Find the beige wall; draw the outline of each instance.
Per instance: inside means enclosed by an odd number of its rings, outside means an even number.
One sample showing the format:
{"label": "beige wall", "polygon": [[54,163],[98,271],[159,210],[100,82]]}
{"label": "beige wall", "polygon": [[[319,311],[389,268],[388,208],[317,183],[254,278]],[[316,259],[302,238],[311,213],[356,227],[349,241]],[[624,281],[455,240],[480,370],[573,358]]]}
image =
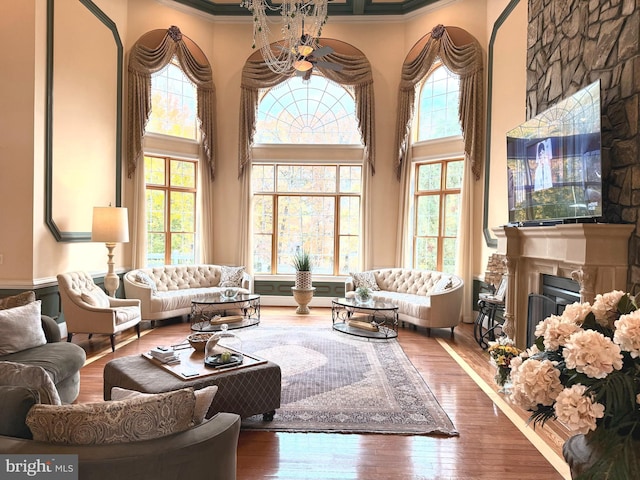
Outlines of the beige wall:
{"label": "beige wall", "polygon": [[[0,266],[0,288],[45,281],[61,271],[83,268],[95,273],[106,272],[106,252],[103,245],[87,243],[60,243],[55,241],[44,223],[44,174],[42,145],[44,141],[39,125],[43,125],[44,105],[44,1],[31,0],[0,7],[9,10],[0,22],[11,35],[22,39],[15,51],[3,52],[3,60],[19,65],[12,58],[35,58],[35,64],[20,65],[11,80],[11,88],[0,89],[2,101],[9,101],[20,116],[12,121],[10,137],[3,128],[0,133],[2,176],[0,222],[18,230],[19,236],[0,235],[0,254],[4,254],[4,264]],[[470,32],[485,48],[494,22],[502,10],[497,4],[508,4],[507,0],[442,2],[440,9],[428,8],[403,18],[330,18],[323,35],[350,43],[364,52],[372,64],[376,102],[376,174],[372,179],[373,249],[374,266],[389,266],[395,263],[396,234],[399,187],[393,171],[393,134],[396,115],[397,90],[402,62],[412,46],[439,23],[461,27]],[[236,246],[239,242],[239,227],[236,221],[240,199],[240,187],[237,177],[238,114],[240,93],[239,86],[242,67],[251,52],[251,23],[245,18],[212,18],[179,6],[174,7],[154,0],[103,0],[95,2],[116,22],[125,50],[125,73],[128,52],[132,44],[147,31],[176,25],[202,48],[212,66],[217,93],[218,129],[215,229],[222,233],[214,239],[214,258],[217,263],[241,263]],[[484,256],[484,241],[482,235],[482,180],[476,182],[474,228],[478,252]],[[116,269],[129,267],[130,246],[119,246],[116,252]],[[505,107],[494,110],[494,119],[509,112],[513,93],[501,92],[499,103]],[[132,205],[132,182],[126,178],[124,183],[125,205]],[[492,165],[492,172],[504,167],[505,159],[496,152]],[[514,80],[508,62],[501,62],[502,78]],[[474,269],[481,273],[487,260],[479,254]],[[523,45],[521,52],[513,51],[514,63],[527,54]],[[491,144],[504,143],[504,132],[499,132]],[[11,166],[12,180],[8,182],[4,173]],[[104,203],[97,199],[89,199],[91,205]],[[509,119],[503,122],[511,126],[519,122]],[[13,208],[9,212],[5,206],[10,202]],[[8,158],[21,160],[17,163],[9,162]],[[524,95],[517,102],[524,104]],[[526,23],[522,35],[526,38]],[[14,21],[18,17],[26,21]]]}
{"label": "beige wall", "polygon": [[[493,53],[493,85],[490,97],[491,119],[491,126],[489,150],[490,154],[490,176],[488,196],[489,206],[487,224],[489,228],[508,223],[506,161],[506,132],[524,121],[526,112],[526,58],[527,36],[527,0],[521,0],[496,32]],[[495,23],[511,0],[494,0],[487,3],[487,47]],[[489,256],[496,250],[488,247],[483,240],[479,245],[480,249],[476,258],[476,266],[483,274]],[[483,197],[477,196],[478,204],[483,201]],[[482,218],[481,210],[477,218]]]}

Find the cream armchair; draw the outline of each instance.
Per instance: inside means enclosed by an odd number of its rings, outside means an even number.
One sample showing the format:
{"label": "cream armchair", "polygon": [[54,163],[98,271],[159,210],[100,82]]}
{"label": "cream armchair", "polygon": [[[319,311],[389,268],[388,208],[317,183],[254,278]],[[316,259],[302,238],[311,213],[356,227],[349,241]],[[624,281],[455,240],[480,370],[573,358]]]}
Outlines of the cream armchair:
{"label": "cream armchair", "polygon": [[115,351],[115,335],[120,332],[132,327],[136,328],[138,339],[140,335],[140,323],[141,319],[140,300],[136,299],[119,299],[107,296],[105,292],[95,284],[91,276],[82,271],[59,274],[57,277],[62,306],[68,332],[67,341],[71,341],[73,333],[104,334],[110,335],[112,351]]}

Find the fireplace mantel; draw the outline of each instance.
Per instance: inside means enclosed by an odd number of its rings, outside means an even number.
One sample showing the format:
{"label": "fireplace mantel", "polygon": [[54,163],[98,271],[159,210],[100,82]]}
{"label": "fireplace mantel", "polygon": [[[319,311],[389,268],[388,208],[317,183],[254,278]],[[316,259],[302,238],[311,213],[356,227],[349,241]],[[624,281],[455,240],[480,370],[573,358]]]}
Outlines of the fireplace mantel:
{"label": "fireplace mantel", "polygon": [[614,290],[627,290],[628,242],[635,225],[625,224],[560,224],[551,226],[523,227],[503,226],[492,229],[498,241],[497,252],[506,256],[508,286],[505,301],[505,318],[504,331],[521,348],[526,347],[527,315],[528,294],[533,293],[541,293],[541,279],[543,274],[571,278],[580,284],[581,302],[592,302],[596,294]]}

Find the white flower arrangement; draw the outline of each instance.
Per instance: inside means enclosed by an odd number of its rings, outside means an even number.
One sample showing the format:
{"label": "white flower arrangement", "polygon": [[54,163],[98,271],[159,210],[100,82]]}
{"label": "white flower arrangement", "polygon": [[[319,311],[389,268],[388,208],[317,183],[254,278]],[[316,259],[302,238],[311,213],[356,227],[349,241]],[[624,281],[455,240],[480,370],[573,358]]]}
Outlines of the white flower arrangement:
{"label": "white flower arrangement", "polygon": [[525,409],[532,411],[531,419],[535,426],[555,417],[574,433],[583,433],[605,430],[618,436],[640,438],[640,312],[634,298],[625,292],[613,291],[596,297],[594,303],[577,303],[567,306],[561,316],[553,315],[538,324],[535,331],[536,344],[511,362],[512,389],[509,400]]}

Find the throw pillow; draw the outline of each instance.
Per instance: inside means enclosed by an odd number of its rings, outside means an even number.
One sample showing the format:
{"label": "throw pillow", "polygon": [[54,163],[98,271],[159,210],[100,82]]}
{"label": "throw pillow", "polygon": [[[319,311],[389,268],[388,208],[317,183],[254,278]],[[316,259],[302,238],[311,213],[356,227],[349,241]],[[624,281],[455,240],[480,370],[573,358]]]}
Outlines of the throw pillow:
{"label": "throw pillow", "polygon": [[453,285],[452,278],[448,276],[442,276],[438,281],[432,289],[431,292],[434,293],[442,292],[447,290],[453,287]]}
{"label": "throw pillow", "polygon": [[375,274],[371,271],[366,272],[358,273],[350,273],[350,274],[354,281],[354,285],[356,289],[360,287],[364,287],[368,288],[373,291],[379,291],[380,289],[375,278]]}
{"label": "throw pillow", "polygon": [[[194,414],[193,418],[194,426],[202,423],[210,407],[214,397],[218,390],[218,385],[212,385],[198,390],[194,390],[195,400]],[[130,398],[149,396],[155,395],[156,394],[144,393],[115,386],[111,389],[111,400],[122,400]]]}
{"label": "throw pillow", "polygon": [[33,434],[34,440],[55,444],[68,445],[91,445],[134,442],[159,438],[187,430],[192,426],[195,398],[192,389],[187,388],[176,391],[158,394],[146,397],[138,397],[118,401],[54,406],[46,405],[36,405],[32,407],[27,416],[26,422]]}
{"label": "throw pillow", "polygon": [[146,273],[142,271],[137,271],[135,275],[135,280],[140,283],[144,284],[148,286],[152,289],[152,294],[157,294],[157,285],[153,279]]}
{"label": "throw pillow", "polygon": [[24,387],[14,386],[0,386],[0,435],[18,438],[28,439],[32,439],[32,434],[25,422],[28,413],[31,407],[39,402],[39,396],[38,392]]}
{"label": "throw pillow", "polygon": [[220,287],[241,287],[245,268],[244,266],[236,267],[225,266],[221,266],[221,272]]}
{"label": "throw pillow", "polygon": [[21,386],[38,391],[41,403],[56,405],[61,404],[60,397],[53,381],[46,371],[41,367],[37,365],[31,365],[13,362],[2,361],[0,364],[0,385],[15,386]]}
{"label": "throw pillow", "polygon": [[0,355],[5,355],[40,346],[46,344],[46,338],[42,327],[41,314],[41,301],[37,300],[26,305],[8,309],[0,310]]}
{"label": "throw pillow", "polygon": [[35,291],[27,291],[19,294],[7,297],[0,299],[0,310],[22,306],[26,305],[36,300]]}

